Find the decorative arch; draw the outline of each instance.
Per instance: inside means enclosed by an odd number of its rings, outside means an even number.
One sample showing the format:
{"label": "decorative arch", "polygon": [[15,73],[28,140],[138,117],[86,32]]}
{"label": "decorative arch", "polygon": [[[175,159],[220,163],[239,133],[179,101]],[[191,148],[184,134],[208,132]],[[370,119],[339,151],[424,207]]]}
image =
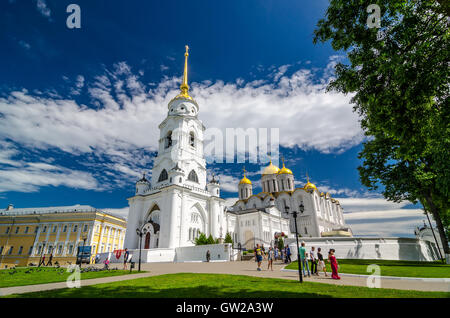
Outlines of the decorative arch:
{"label": "decorative arch", "polygon": [[194,171],[196,170],[191,170],[188,176],[188,180],[191,181],[198,183],[198,176],[196,172]]}
{"label": "decorative arch", "polygon": [[158,180],[158,182],[160,182],[164,181],[168,179],[168,174],[166,170],[164,169],[163,169],[160,174]]}

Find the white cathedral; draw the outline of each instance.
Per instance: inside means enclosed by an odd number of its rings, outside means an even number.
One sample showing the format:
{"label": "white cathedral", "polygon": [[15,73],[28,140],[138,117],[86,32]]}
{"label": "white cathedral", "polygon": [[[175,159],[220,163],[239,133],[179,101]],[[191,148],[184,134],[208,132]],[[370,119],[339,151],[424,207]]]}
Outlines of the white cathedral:
{"label": "white cathedral", "polygon": [[[136,195],[128,199],[130,204],[124,248],[138,249],[140,238],[136,229],[140,229],[145,235],[142,239],[143,249],[166,248],[174,248],[195,245],[195,239],[201,232],[223,241],[227,232],[231,234],[235,247],[239,244],[243,247],[253,248],[255,244],[273,245],[275,238],[281,235],[293,237],[295,227],[291,211],[298,211],[297,223],[299,234],[310,237],[331,236],[351,236],[351,232],[345,223],[341,207],[338,201],[325,194],[319,192],[315,185],[309,182],[302,188],[294,188],[294,177],[291,171],[284,166],[280,169],[271,163],[263,170],[261,181],[263,189],[261,193],[253,195],[251,182],[245,175],[238,185],[239,199],[232,207],[226,207],[224,199],[220,197],[220,184],[214,177],[207,184],[206,164],[203,148],[203,134],[205,127],[198,118],[199,107],[195,100],[190,96],[187,75],[188,47],[186,46],[183,80],[180,88],[181,92],[168,103],[168,115],[159,126],[160,134],[158,154],[154,161],[151,182],[144,177],[136,183]],[[303,214],[299,209],[301,204],[304,208]]]}

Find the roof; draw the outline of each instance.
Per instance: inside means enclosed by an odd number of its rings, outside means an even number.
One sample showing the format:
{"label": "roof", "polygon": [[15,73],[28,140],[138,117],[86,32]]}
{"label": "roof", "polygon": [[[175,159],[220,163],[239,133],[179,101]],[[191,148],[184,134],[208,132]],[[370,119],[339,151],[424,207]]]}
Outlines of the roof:
{"label": "roof", "polygon": [[103,211],[94,207],[88,205],[84,205],[76,204],[77,205],[66,206],[44,207],[19,208],[13,208],[9,210],[7,209],[0,209],[0,216],[15,216],[24,215],[43,214],[66,213],[78,213],[95,212],[102,213],[121,219],[125,220],[125,218],[116,215],[108,212]]}

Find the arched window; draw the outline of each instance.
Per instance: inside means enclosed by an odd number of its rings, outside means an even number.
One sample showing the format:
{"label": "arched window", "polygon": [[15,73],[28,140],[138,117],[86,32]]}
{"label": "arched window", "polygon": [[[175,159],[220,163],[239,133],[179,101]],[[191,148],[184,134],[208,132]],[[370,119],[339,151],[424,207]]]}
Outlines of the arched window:
{"label": "arched window", "polygon": [[168,179],[168,174],[166,170],[164,169],[163,169],[159,177],[158,182],[160,182]]}
{"label": "arched window", "polygon": [[195,147],[195,136],[194,132],[190,132],[189,137],[189,142],[190,146]]}
{"label": "arched window", "polygon": [[290,191],[292,189],[291,184],[291,180],[289,179],[287,179],[288,187]]}
{"label": "arched window", "polygon": [[198,182],[198,177],[195,171],[193,170],[192,169],[188,176],[188,180],[191,181],[199,183]]}
{"label": "arched window", "polygon": [[167,135],[165,139],[165,148],[168,148],[172,146],[172,133],[170,130],[167,134]]}

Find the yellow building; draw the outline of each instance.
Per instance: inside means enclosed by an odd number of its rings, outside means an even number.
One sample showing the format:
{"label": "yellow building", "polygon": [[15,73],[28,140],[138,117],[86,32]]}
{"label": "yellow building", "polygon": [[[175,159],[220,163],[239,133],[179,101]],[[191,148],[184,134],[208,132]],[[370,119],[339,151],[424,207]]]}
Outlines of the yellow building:
{"label": "yellow building", "polygon": [[77,247],[85,245],[93,247],[91,261],[97,253],[110,252],[122,248],[124,242],[126,227],[126,220],[87,205],[79,205],[54,207],[14,209],[11,204],[7,209],[0,210],[0,267],[25,266],[31,263],[38,265],[41,258],[45,255],[45,265],[52,254],[52,263],[58,262],[61,266],[76,262]]}

